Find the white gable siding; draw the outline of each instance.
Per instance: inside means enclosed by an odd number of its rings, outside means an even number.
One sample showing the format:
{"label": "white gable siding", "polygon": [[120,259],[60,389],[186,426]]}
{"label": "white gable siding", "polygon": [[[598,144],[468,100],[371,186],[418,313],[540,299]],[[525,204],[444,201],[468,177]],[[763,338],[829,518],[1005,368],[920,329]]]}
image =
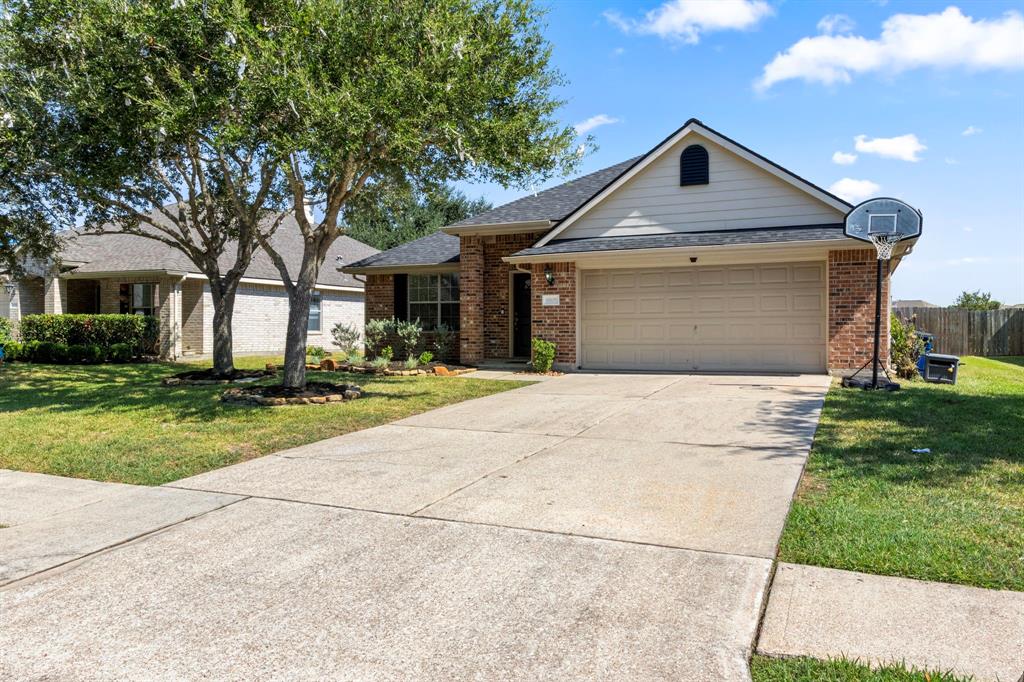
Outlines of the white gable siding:
{"label": "white gable siding", "polygon": [[[690,133],[618,189],[584,214],[564,232],[558,235],[557,239],[602,237],[821,224],[841,222],[844,214],[695,133]],[[696,142],[708,150],[710,167],[710,184],[680,187],[679,182],[679,159],[683,149]]]}

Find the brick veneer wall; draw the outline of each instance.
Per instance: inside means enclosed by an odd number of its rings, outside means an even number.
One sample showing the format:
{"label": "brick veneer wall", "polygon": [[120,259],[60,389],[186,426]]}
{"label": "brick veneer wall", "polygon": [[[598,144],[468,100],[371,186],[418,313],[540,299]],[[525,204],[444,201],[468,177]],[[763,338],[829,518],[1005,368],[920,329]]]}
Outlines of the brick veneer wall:
{"label": "brick veneer wall", "polygon": [[[394,275],[367,275],[365,289],[366,294],[365,317],[366,321],[374,319],[388,319],[395,316],[394,305]],[[450,357],[435,359],[451,362],[460,362],[460,335],[457,331],[453,340]],[[424,332],[420,345],[421,349],[434,351],[434,334],[430,332]],[[385,342],[397,350],[401,342],[397,335],[391,335]]]}
{"label": "brick veneer wall", "polygon": [[[828,369],[838,374],[847,374],[868,362],[872,358],[874,335],[876,252],[872,249],[830,251],[828,259],[828,329],[829,333],[828,356]],[[882,292],[882,313],[880,329],[880,356],[883,364],[888,365],[889,338],[889,302],[890,278],[887,273],[883,273]]]}
{"label": "brick veneer wall", "polygon": [[510,274],[516,269],[501,258],[531,246],[543,233],[533,233],[461,237],[460,276],[461,355],[463,362],[476,363],[485,359],[510,357],[511,283]]}
{"label": "brick veneer wall", "polygon": [[[577,362],[576,353],[576,267],[574,263],[532,264],[532,336],[556,343],[556,353],[555,362],[561,365],[575,367]],[[542,306],[542,297],[546,294],[559,294],[559,306]],[[545,268],[550,268],[554,276],[554,283],[549,285],[546,280]]]}

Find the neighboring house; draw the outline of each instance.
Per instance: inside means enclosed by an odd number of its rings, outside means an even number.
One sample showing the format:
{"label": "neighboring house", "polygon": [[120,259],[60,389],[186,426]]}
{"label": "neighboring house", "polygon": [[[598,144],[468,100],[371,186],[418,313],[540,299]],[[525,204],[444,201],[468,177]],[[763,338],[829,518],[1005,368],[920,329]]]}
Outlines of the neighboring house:
{"label": "neighboring house", "polygon": [[[529,357],[531,336],[556,342],[558,366],[597,370],[661,370],[851,372],[866,362],[872,353],[876,256],[872,246],[844,237],[843,220],[851,205],[693,119],[645,154],[445,227],[442,231],[348,265],[343,272],[367,275],[367,318],[420,318],[429,326],[441,320],[458,326],[461,362]],[[891,264],[894,269],[913,243],[900,243]],[[883,314],[882,344],[888,345],[888,314]],[[889,277],[885,277],[883,296],[888,311]]]}
{"label": "neighboring house", "polygon": [[892,307],[894,310],[898,309],[921,308],[938,308],[939,306],[920,299],[902,299],[892,301]]}
{"label": "neighboring house", "polygon": [[[38,268],[35,275],[20,280],[10,296],[6,287],[0,287],[0,314],[16,320],[33,313],[122,313],[154,315],[160,319],[160,355],[168,359],[212,354],[213,304],[207,280],[183,253],[155,240],[128,234],[74,234],[68,239],[61,253],[59,272]],[[233,316],[233,348],[236,353],[280,353],[284,350],[288,305],[288,299],[278,270],[264,251],[258,250],[238,289]],[[364,317],[364,284],[359,278],[338,272],[338,264],[352,262],[379,253],[375,248],[344,236],[335,241],[322,267],[310,310],[308,344],[332,347],[331,327],[344,321],[362,328]],[[279,226],[272,240],[293,273],[298,271],[304,241],[293,218]],[[224,268],[230,267],[230,257],[224,258]],[[229,244],[227,254],[233,254],[233,245]]]}

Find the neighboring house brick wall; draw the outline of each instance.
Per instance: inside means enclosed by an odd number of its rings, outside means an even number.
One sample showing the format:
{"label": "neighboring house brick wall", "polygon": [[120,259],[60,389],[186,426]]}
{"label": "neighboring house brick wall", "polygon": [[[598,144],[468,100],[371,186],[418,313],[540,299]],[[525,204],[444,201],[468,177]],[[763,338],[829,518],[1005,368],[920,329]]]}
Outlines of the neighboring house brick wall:
{"label": "neighboring house brick wall", "polygon": [[182,304],[182,353],[195,353],[212,352],[212,339],[209,347],[204,345],[204,291],[205,281],[197,279],[187,279],[182,284],[181,290]]}
{"label": "neighboring house brick wall", "polygon": [[181,278],[150,276],[138,276],[134,277],[119,277],[100,280],[100,314],[120,314],[120,284],[149,283],[156,285],[154,296],[155,314],[158,318],[160,331],[157,352],[164,357],[175,356],[175,349],[180,342],[180,323],[179,316],[174,308],[178,300],[177,286]]}
{"label": "neighboring house brick wall", "polygon": [[[533,264],[531,284],[532,296],[532,336],[556,343],[555,363],[570,369],[576,366],[576,314],[577,274],[575,263],[553,263],[549,264]],[[559,302],[557,306],[542,306],[542,297],[546,294],[559,294]],[[545,271],[548,267],[553,272],[555,280],[550,286],[546,280]]]}
{"label": "neighboring house brick wall", "polygon": [[[857,250],[830,251],[828,259],[828,326],[829,332],[828,369],[838,374],[849,374],[872,359],[874,335],[876,252],[872,249]],[[885,273],[882,285],[882,312],[880,330],[880,356],[883,364],[888,366],[889,334],[889,304],[890,277]]]}

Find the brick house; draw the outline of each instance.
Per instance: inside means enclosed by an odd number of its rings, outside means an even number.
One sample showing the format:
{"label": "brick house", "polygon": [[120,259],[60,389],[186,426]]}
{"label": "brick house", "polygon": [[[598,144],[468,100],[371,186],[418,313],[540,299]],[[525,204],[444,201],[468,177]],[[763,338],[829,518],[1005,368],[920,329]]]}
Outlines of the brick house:
{"label": "brick house", "polygon": [[[155,315],[160,321],[159,353],[166,359],[200,357],[213,353],[213,303],[207,280],[182,252],[154,240],[127,234],[74,234],[64,241],[59,268],[29,267],[29,275],[10,286],[0,287],[0,315],[16,321],[23,316],[38,313],[121,313]],[[283,353],[289,302],[279,272],[265,252],[259,249],[238,289],[233,317],[233,348],[236,353]],[[336,264],[358,260],[379,253],[375,248],[344,236],[334,243],[321,270],[311,308],[307,343],[332,349],[331,327],[342,321],[362,327],[364,319],[364,283],[358,278],[339,272]],[[285,221],[275,233],[274,244],[292,271],[297,271],[304,243],[294,219]]]}
{"label": "brick house", "polygon": [[[868,360],[872,354],[876,255],[871,245],[845,237],[842,220],[853,206],[697,121],[691,120],[647,153],[443,228],[440,232],[350,264],[342,271],[366,276],[367,318],[419,318],[428,328],[441,320],[458,329],[460,360],[470,364],[529,357],[532,336],[556,342],[556,363],[566,369],[623,370],[773,371],[850,373]],[[899,244],[890,263],[893,270],[914,245],[911,240]],[[883,282],[884,310],[888,310],[889,272]],[[882,338],[888,340],[888,315],[883,316]]]}

